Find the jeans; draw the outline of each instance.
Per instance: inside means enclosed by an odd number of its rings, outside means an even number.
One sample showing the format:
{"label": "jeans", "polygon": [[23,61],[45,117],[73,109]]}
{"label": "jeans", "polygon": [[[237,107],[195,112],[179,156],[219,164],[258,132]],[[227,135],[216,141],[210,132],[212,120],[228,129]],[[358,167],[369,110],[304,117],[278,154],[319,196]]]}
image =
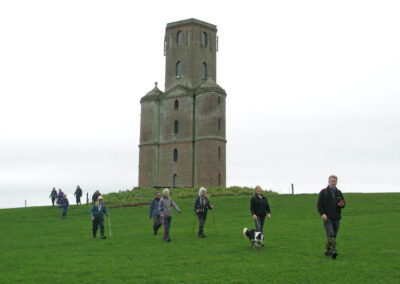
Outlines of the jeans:
{"label": "jeans", "polygon": [[263,232],[263,228],[265,220],[265,216],[257,216],[257,220],[255,220],[256,230],[260,232]]}
{"label": "jeans", "polygon": [[67,214],[67,210],[69,209],[63,207],[62,210],[62,216],[65,218]]}
{"label": "jeans", "polygon": [[170,237],[169,233],[170,229],[171,221],[172,221],[172,217],[170,216],[164,216],[164,240],[168,240]]}
{"label": "jeans", "polygon": [[326,221],[324,221],[324,227],[326,232],[326,236],[329,238],[336,238],[337,235],[339,230],[340,224],[340,220],[333,220],[329,219]]}

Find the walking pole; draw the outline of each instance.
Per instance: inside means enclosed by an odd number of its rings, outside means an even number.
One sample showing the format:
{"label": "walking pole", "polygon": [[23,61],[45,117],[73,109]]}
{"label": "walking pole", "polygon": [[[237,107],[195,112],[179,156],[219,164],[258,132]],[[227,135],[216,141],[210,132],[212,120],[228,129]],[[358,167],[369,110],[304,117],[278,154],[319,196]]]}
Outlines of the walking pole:
{"label": "walking pole", "polygon": [[191,236],[192,238],[193,236],[193,235],[196,223],[197,219],[197,213],[195,213],[195,219],[192,231]]}
{"label": "walking pole", "polygon": [[218,235],[218,231],[217,230],[215,217],[214,212],[214,210],[211,210],[213,218],[215,230],[216,230],[216,235]]}
{"label": "walking pole", "polygon": [[110,236],[110,240],[112,237],[111,227],[110,216],[108,216],[109,230]]}
{"label": "walking pole", "polygon": [[164,211],[162,211],[162,215],[163,229],[163,238],[165,241],[165,228],[164,215]]}

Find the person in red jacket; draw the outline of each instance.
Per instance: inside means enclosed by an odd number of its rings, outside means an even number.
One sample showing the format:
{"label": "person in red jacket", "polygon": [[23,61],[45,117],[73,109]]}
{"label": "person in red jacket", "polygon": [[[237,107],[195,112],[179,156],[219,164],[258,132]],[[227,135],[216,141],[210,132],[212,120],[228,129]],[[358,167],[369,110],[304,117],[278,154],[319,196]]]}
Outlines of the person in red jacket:
{"label": "person in red jacket", "polygon": [[331,255],[335,260],[338,254],[336,247],[337,245],[336,238],[339,230],[341,217],[341,211],[345,206],[344,198],[342,192],[336,187],[337,183],[337,176],[331,175],[329,178],[329,185],[325,188],[320,191],[317,204],[317,208],[320,215],[323,221],[324,226],[326,233],[327,238],[326,247],[324,252],[327,256]]}

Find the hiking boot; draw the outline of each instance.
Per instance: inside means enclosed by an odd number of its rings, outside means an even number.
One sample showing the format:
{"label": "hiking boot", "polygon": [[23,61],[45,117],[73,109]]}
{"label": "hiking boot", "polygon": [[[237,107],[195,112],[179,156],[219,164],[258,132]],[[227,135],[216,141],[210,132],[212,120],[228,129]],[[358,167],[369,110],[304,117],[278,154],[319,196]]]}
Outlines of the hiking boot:
{"label": "hiking boot", "polygon": [[106,236],[102,235],[104,236],[101,236],[101,239],[106,239]]}
{"label": "hiking boot", "polygon": [[336,258],[338,254],[337,250],[336,249],[336,244],[337,246],[336,239],[334,238],[332,238],[332,247],[331,245],[332,249],[332,258],[335,259],[336,259]]}
{"label": "hiking boot", "polygon": [[327,256],[331,255],[331,248],[332,244],[330,238],[328,238],[326,242],[326,247],[324,251],[324,254]]}
{"label": "hiking boot", "polygon": [[168,242],[171,242],[171,238],[169,238],[165,240]]}

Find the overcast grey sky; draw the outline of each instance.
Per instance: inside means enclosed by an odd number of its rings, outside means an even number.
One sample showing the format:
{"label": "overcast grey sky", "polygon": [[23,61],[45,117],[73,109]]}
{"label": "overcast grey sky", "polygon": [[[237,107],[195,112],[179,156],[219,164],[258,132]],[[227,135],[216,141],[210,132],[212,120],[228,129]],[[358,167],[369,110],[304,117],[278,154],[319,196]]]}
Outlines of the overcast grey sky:
{"label": "overcast grey sky", "polygon": [[140,98],[154,86],[154,80],[164,85],[163,39],[166,23],[193,17],[217,25],[219,38],[217,81],[227,92],[227,185],[260,186],[288,194],[290,183],[294,182],[296,192],[314,193],[325,185],[330,174],[339,175],[339,187],[345,192],[377,192],[400,191],[400,82],[400,2],[394,1],[56,1],[33,1],[0,1],[0,191],[2,195],[0,207],[22,206],[25,198],[30,205],[45,204],[51,187],[63,188],[71,197],[77,184],[91,192],[96,189],[106,192],[128,189],[137,185],[140,108]]}

